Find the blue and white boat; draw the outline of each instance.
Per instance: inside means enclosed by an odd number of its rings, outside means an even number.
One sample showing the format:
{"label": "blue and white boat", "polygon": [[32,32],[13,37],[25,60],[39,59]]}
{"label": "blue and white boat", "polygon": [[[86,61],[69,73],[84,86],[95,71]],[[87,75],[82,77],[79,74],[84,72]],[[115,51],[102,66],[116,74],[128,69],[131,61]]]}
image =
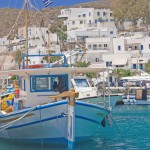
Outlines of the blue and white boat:
{"label": "blue and white boat", "polygon": [[75,97],[78,93],[71,91],[71,80],[72,76],[76,73],[98,72],[106,70],[103,68],[78,68],[62,67],[63,65],[59,67],[49,68],[44,68],[28,69],[16,70],[5,72],[1,72],[0,75],[10,74],[19,76],[20,88],[20,97],[15,99],[14,102],[13,110],[11,110],[12,106],[10,106],[10,112],[0,111],[0,129],[1,131],[0,138],[9,139],[28,141],[38,141],[42,139],[43,141],[56,142],[63,142],[68,143],[68,147],[74,145],[75,141],[80,141],[94,135],[99,126],[104,123],[105,117],[110,113],[109,109],[100,105],[89,103],[85,101],[76,101]]}

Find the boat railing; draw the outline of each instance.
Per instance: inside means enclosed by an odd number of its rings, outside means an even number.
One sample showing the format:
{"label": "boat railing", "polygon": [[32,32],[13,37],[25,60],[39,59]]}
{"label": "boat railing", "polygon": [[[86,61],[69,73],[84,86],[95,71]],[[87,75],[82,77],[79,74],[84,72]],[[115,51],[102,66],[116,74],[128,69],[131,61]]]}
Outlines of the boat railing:
{"label": "boat railing", "polygon": [[[51,55],[47,54],[39,54],[37,55],[23,55],[22,60],[23,60],[22,63],[23,61],[22,65],[22,69],[32,69],[43,68],[47,68],[62,67],[68,67],[67,60],[66,56],[63,54],[49,54]],[[42,63],[37,64],[29,65],[30,64],[26,65],[26,57],[30,58],[41,57],[60,57],[60,60],[54,61],[56,62],[48,63],[44,63],[46,64]]]}

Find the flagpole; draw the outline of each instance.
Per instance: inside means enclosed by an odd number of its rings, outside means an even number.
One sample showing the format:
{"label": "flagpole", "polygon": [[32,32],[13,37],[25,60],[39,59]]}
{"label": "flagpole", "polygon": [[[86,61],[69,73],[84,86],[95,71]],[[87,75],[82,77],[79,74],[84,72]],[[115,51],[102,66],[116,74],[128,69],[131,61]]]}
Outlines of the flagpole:
{"label": "flagpole", "polygon": [[26,0],[26,56],[27,54],[26,59],[26,65],[28,68],[28,19],[29,15],[28,8],[28,0]]}

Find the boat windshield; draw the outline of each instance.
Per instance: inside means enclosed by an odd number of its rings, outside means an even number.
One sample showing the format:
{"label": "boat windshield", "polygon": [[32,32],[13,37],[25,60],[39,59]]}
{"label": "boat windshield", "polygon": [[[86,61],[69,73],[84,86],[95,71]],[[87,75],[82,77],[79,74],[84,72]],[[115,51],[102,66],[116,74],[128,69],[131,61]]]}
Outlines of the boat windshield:
{"label": "boat windshield", "polygon": [[89,85],[86,79],[74,79],[75,82],[77,87],[89,87]]}

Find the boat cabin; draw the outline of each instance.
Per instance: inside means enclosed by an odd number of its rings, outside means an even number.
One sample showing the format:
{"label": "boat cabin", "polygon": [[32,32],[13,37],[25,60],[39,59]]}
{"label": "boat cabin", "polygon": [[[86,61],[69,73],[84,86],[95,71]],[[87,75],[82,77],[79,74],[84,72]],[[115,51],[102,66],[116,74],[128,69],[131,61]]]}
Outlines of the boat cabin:
{"label": "boat cabin", "polygon": [[[82,68],[60,67],[57,67],[53,68],[49,68],[29,69],[17,70],[6,72],[1,72],[1,74],[11,73],[13,75],[19,75],[20,97],[14,100],[17,101],[15,102],[22,101],[22,107],[25,108],[32,107],[43,104],[53,102],[53,99],[49,98],[49,96],[52,96],[57,95],[65,91],[71,90],[73,88],[72,85],[71,80],[76,73],[98,72],[103,71],[106,69],[104,68]],[[81,80],[84,81],[83,84],[84,85],[89,87],[87,88],[91,88],[88,82]],[[77,78],[75,80],[79,87],[80,83],[79,80],[76,80]]]}
{"label": "boat cabin", "polygon": [[78,99],[82,99],[92,97],[96,97],[97,95],[97,89],[96,87],[92,87],[89,82],[86,76],[81,75],[79,76],[73,76],[72,80],[71,78],[72,87],[76,90],[74,91],[79,92],[79,96]]}

